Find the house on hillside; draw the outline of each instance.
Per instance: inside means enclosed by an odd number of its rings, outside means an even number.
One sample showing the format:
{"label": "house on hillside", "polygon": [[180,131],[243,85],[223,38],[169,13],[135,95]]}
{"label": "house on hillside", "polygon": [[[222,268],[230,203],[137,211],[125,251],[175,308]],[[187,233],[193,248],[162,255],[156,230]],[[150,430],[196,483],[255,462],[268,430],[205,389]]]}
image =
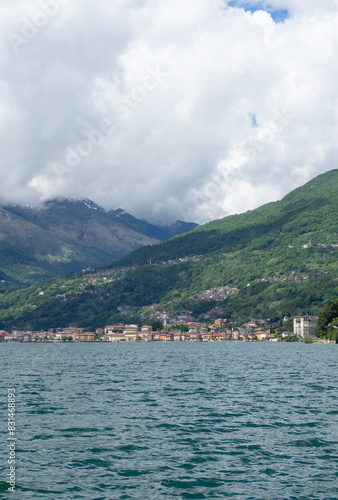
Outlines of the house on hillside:
{"label": "house on hillside", "polygon": [[257,324],[255,322],[251,321],[246,323],[242,326],[248,330],[252,329],[256,329],[257,328]]}
{"label": "house on hillside", "polygon": [[222,318],[215,320],[215,324],[214,322],[215,327],[220,327],[224,326],[227,320]]}

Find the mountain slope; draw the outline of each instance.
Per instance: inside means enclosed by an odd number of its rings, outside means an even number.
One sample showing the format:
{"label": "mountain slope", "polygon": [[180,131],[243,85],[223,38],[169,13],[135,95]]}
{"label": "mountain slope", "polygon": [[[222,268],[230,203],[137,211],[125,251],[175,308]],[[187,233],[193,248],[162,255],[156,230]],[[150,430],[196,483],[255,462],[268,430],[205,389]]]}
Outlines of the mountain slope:
{"label": "mountain slope", "polygon": [[[37,208],[15,205],[0,207],[0,270],[16,281],[29,282],[63,274],[90,266],[94,268],[120,258],[136,248],[168,239],[171,235],[170,228],[161,228],[139,220],[121,210],[107,212],[89,200],[52,200]],[[196,224],[182,223],[182,231],[192,229]]]}
{"label": "mountain slope", "polygon": [[[3,327],[15,326],[50,327],[71,324],[96,327],[116,321],[126,321],[164,311],[174,314],[187,309],[200,320],[205,314],[223,316],[235,322],[252,317],[281,319],[286,315],[315,314],[330,300],[338,296],[338,170],[333,170],[318,177],[294,191],[278,202],[270,203],[252,211],[211,222],[184,235],[175,237],[166,242],[138,249],[111,266],[98,272],[41,285],[44,296],[40,296],[36,286],[15,294],[4,294],[0,300],[1,311],[0,316]],[[121,316],[119,311],[127,306],[130,316]]]}
{"label": "mountain slope", "polygon": [[229,216],[200,226],[188,234],[176,237],[163,244],[156,245],[152,248],[144,248],[132,253],[121,261],[125,264],[146,264],[151,257],[153,262],[191,255],[211,253],[219,251],[232,252],[247,248],[259,250],[269,247],[277,248],[282,244],[305,244],[311,237],[326,242],[338,232],[338,170],[333,170],[317,177],[289,194],[280,201],[267,204],[254,210],[242,214]]}

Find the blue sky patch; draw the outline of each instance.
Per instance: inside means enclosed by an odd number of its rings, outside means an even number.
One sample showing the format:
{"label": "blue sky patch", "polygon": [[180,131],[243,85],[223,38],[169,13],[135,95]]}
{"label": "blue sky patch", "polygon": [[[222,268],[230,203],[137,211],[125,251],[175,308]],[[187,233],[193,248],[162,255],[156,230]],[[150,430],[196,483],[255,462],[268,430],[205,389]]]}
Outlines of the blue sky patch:
{"label": "blue sky patch", "polygon": [[263,2],[243,2],[239,0],[233,0],[228,3],[229,6],[234,7],[243,8],[247,11],[254,12],[259,10],[263,10],[269,13],[275,23],[281,23],[290,17],[289,13],[287,9],[282,9],[276,10],[268,6],[264,7]]}
{"label": "blue sky patch", "polygon": [[249,114],[251,121],[251,126],[256,128],[257,127],[259,126],[256,119],[256,115],[252,113],[249,113]]}

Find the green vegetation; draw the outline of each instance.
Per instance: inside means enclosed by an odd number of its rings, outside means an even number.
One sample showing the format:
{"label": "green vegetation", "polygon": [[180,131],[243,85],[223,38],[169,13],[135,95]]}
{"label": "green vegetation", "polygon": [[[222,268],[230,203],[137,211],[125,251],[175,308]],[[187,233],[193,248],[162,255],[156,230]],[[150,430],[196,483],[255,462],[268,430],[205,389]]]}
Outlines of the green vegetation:
{"label": "green vegetation", "polygon": [[301,340],[295,335],[289,335],[286,340],[286,342],[298,342]]}
{"label": "green vegetation", "polygon": [[[136,323],[156,308],[174,315],[183,309],[198,317],[208,314],[212,317],[223,317],[236,324],[251,318],[270,318],[274,321],[295,315],[318,314],[325,304],[338,295],[337,247],[338,241],[338,170],[333,170],[314,179],[304,186],[294,191],[279,202],[271,203],[252,211],[211,222],[184,235],[177,236],[166,242],[138,249],[113,265],[120,270],[106,272],[105,280],[94,275],[74,275],[16,291],[4,291],[0,296],[0,328],[29,327],[36,329],[72,325],[93,328],[120,321]],[[233,292],[221,300],[206,296],[204,292],[210,288],[229,286]],[[325,335],[336,335],[335,321],[338,317],[338,310],[326,326]],[[119,308],[128,306],[124,315]],[[191,260],[177,261],[185,257]],[[199,260],[191,258],[199,255]],[[303,248],[310,240],[311,244]]]}
{"label": "green vegetation", "polygon": [[317,323],[316,334],[320,337],[329,339],[334,340],[338,343],[338,298],[329,302],[323,309],[319,314]]}
{"label": "green vegetation", "polygon": [[71,342],[73,341],[73,337],[71,336],[66,336],[68,337],[63,337],[62,341],[65,342]]}

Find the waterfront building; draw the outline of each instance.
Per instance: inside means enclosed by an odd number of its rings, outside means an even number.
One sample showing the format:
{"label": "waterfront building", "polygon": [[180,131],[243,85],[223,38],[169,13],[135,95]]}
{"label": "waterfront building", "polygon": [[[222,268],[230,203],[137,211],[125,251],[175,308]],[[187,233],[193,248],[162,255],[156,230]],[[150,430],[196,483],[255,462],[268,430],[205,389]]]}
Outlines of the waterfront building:
{"label": "waterfront building", "polygon": [[85,342],[90,342],[95,340],[95,334],[91,332],[83,332],[79,334],[78,333],[76,337],[78,341]]}
{"label": "waterfront building", "polygon": [[108,341],[112,342],[116,342],[125,341],[126,339],[124,334],[122,333],[110,333],[105,336]]}
{"label": "waterfront building", "polygon": [[304,336],[309,335],[310,335],[314,336],[318,318],[317,316],[296,316],[293,323],[294,329],[294,333],[297,337],[304,338]]}

